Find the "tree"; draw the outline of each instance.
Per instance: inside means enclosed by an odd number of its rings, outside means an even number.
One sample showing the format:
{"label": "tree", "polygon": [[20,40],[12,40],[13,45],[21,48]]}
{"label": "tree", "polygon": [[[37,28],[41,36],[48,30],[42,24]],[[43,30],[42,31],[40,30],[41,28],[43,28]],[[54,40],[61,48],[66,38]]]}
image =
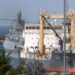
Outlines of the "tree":
{"label": "tree", "polygon": [[24,74],[25,72],[25,68],[23,64],[20,64],[16,69],[16,73],[19,74]]}
{"label": "tree", "polygon": [[[9,57],[8,59],[4,54],[5,53],[1,54],[0,55],[0,75],[9,75],[5,73],[9,72],[12,73],[9,71],[12,71],[14,69],[11,67],[12,66],[8,64]],[[10,74],[10,75],[11,75],[12,74]],[[14,73],[14,75],[15,75],[15,74]]]}
{"label": "tree", "polygon": [[15,70],[11,69],[9,70],[4,74],[7,75],[16,75],[16,74]]}
{"label": "tree", "polygon": [[4,53],[0,55],[0,75],[13,75],[20,74],[24,74],[25,67],[24,69],[24,67],[22,63],[21,65],[22,61],[21,62],[16,69],[14,67],[13,69],[11,65],[8,64],[10,63],[8,63],[10,58],[7,56],[6,57]]}
{"label": "tree", "polygon": [[27,63],[26,68],[26,74],[29,75],[35,75],[33,74],[38,75],[43,75],[44,73],[42,70],[43,66],[43,63],[37,60],[36,60],[33,62]]}
{"label": "tree", "polygon": [[0,55],[0,75],[16,75],[21,74],[32,75],[36,74],[34,75],[42,75],[46,74],[42,71],[43,65],[43,63],[37,60],[31,61],[28,63],[27,61],[27,64],[25,60],[21,60],[21,61],[17,68],[16,69],[12,68],[12,66],[8,64],[8,62],[10,58],[5,56],[6,55]]}

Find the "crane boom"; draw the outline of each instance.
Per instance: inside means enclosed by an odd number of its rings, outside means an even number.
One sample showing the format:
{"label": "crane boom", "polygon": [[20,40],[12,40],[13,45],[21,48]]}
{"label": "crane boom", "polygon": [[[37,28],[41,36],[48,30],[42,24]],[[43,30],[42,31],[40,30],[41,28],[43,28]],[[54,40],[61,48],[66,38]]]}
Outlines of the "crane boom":
{"label": "crane boom", "polygon": [[46,22],[54,32],[59,39],[62,40],[61,38],[55,30],[52,25],[48,22],[46,18],[44,18]]}

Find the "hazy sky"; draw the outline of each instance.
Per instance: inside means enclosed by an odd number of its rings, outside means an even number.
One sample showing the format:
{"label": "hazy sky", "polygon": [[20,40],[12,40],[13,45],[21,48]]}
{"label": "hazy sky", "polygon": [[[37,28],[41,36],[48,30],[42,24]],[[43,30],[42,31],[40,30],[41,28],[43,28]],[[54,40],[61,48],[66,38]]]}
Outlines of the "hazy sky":
{"label": "hazy sky", "polygon": [[[34,22],[38,22],[39,20],[39,13],[41,8],[43,8],[49,13],[63,13],[63,0],[0,0],[0,18],[7,18],[11,19],[16,18],[16,15],[19,10],[23,11],[22,12],[22,17],[26,19],[28,21]],[[71,8],[75,10],[75,0],[67,0],[68,2],[67,1],[68,7],[69,8]],[[0,20],[0,26],[5,26],[10,25],[11,22],[7,21],[4,21]]]}

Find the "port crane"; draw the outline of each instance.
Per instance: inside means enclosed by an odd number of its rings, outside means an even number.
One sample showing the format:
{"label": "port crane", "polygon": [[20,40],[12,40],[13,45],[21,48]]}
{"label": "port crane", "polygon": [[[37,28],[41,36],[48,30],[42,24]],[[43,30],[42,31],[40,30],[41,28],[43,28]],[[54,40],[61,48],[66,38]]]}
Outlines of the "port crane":
{"label": "port crane", "polygon": [[[61,39],[61,38],[58,34],[53,27],[47,20],[50,19],[64,19],[64,15],[58,14],[60,15],[56,14],[58,15],[53,14],[55,15],[47,15],[47,13],[42,9],[40,12],[40,39],[39,48],[39,52],[41,56],[45,55],[45,51],[44,40],[44,26],[46,21],[47,23],[51,28],[59,39],[60,39],[61,43],[62,46],[63,44],[63,39]],[[66,19],[69,19],[70,21],[69,25],[70,23],[70,34],[69,32],[70,36],[69,34],[70,39],[69,44],[70,42],[70,49],[74,49],[75,48],[74,41],[74,16],[73,12],[69,11],[66,13]],[[67,22],[66,24],[68,24]]]}

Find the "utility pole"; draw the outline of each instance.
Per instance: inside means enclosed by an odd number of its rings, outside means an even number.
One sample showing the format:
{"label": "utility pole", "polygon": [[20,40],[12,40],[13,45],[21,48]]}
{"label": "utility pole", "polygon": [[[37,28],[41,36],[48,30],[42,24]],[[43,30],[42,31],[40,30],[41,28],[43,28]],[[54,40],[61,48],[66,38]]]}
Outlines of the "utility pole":
{"label": "utility pole", "polygon": [[64,53],[64,57],[63,55],[64,59],[64,75],[66,75],[66,26],[65,28],[66,24],[66,0],[64,0],[64,40],[63,45],[64,49],[63,47],[64,51],[63,49]]}
{"label": "utility pole", "polygon": [[34,50],[34,62],[33,66],[34,64],[33,70],[34,68],[33,75],[35,75],[35,61],[36,63],[35,56],[35,47]]}

